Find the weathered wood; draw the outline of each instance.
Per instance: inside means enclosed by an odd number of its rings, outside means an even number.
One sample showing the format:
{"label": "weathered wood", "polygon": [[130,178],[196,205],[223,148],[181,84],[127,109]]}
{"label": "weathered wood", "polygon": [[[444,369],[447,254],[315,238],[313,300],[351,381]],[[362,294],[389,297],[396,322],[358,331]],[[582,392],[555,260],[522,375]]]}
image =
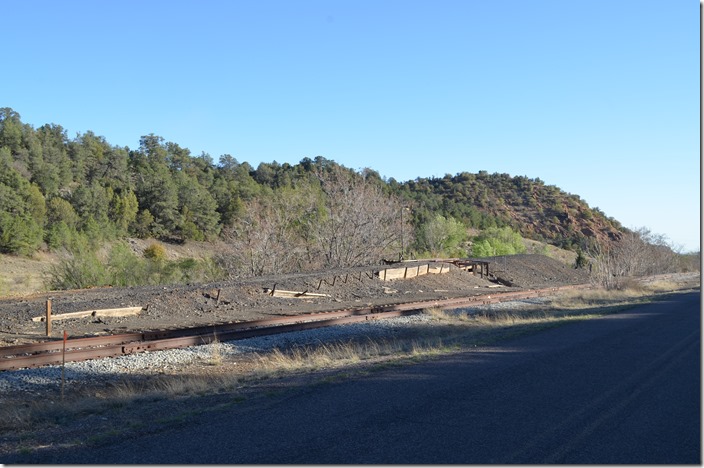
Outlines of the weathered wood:
{"label": "weathered wood", "polygon": [[[394,269],[387,269],[383,270],[383,276],[382,281],[388,281],[396,279],[404,279],[407,268],[396,268]],[[382,276],[380,273],[380,277]]]}
{"label": "weathered wood", "polygon": [[[51,336],[52,326],[52,318],[51,303],[51,299],[47,299],[46,304],[46,314],[45,318],[46,324],[46,336],[49,337]],[[39,317],[40,319],[43,317]]]}
{"label": "weathered wood", "polygon": [[276,289],[278,290],[270,290],[265,287],[264,292],[275,297],[302,298],[300,297],[331,297],[327,294],[316,293],[312,293],[305,291],[302,292],[298,291],[291,291]]}
{"label": "weathered wood", "polygon": [[[143,308],[139,307],[118,308],[112,309],[101,309],[85,311],[64,313],[65,314],[52,315],[50,320],[53,321],[74,318],[79,318],[92,316],[99,317],[118,317],[136,315],[140,313]],[[31,321],[38,322],[44,321],[46,320],[45,316],[40,316],[38,317],[33,317]]]}

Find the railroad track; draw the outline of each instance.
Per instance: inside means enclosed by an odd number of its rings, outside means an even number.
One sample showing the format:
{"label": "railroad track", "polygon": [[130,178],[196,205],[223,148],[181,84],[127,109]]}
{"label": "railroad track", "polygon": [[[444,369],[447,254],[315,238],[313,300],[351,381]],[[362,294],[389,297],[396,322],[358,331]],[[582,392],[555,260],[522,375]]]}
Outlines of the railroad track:
{"label": "railroad track", "polygon": [[109,357],[114,357],[142,352],[180,348],[211,343],[215,341],[227,341],[324,327],[370,320],[376,320],[420,313],[423,309],[434,308],[450,309],[550,295],[560,290],[584,288],[590,285],[570,285],[560,287],[493,293],[480,295],[379,306],[341,309],[324,312],[303,314],[283,317],[242,322],[234,322],[177,329],[161,330],[47,341],[39,343],[0,347],[0,371],[37,367]]}

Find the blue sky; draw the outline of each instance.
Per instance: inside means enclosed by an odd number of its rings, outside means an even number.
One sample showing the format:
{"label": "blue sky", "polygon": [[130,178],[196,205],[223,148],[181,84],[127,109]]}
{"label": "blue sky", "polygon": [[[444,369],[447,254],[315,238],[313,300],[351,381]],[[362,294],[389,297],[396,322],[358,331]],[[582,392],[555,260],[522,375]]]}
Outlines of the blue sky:
{"label": "blue sky", "polygon": [[49,122],[64,126],[71,138],[90,129],[114,145],[138,148],[140,136],[154,133],[191,150],[195,156],[205,151],[216,160],[224,153],[256,166],[261,162],[294,163],[320,155],[354,169],[369,167],[396,181],[482,170],[537,178],[578,196],[628,227],[645,226],[687,250],[700,250],[700,56],[699,3],[691,0],[634,1],[398,0],[217,0],[23,1],[1,0],[4,40],[0,74],[0,107],[11,107],[35,128]]}

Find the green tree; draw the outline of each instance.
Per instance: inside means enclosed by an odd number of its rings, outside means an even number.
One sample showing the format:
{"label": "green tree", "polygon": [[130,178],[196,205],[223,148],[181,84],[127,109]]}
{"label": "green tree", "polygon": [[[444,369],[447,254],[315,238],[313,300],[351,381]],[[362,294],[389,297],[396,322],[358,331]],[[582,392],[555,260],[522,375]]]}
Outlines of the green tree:
{"label": "green tree", "polygon": [[422,231],[426,247],[429,253],[434,256],[439,256],[443,255],[451,257],[458,256],[466,256],[466,251],[462,248],[462,244],[467,238],[467,229],[463,224],[452,217],[447,218],[439,214],[425,224]]}
{"label": "green tree", "polygon": [[202,186],[195,177],[187,175],[181,172],[176,174],[176,179],[178,186],[178,199],[181,210],[181,231],[185,238],[189,238],[197,240],[203,240],[216,237],[219,232],[219,223],[220,216],[217,210],[217,203],[205,187]]}
{"label": "green tree", "polygon": [[109,218],[115,225],[120,233],[124,235],[128,233],[128,228],[135,222],[139,208],[137,198],[133,191],[128,190],[123,194],[117,194],[113,193],[112,189],[108,188],[110,202],[109,213]]}
{"label": "green tree", "polygon": [[43,236],[43,228],[46,210],[44,198],[40,191],[25,178],[20,175],[10,164],[11,159],[9,149],[5,147],[0,149],[0,252],[29,254],[38,248]]}
{"label": "green tree", "polygon": [[521,236],[509,227],[491,228],[483,231],[480,235],[475,237],[473,247],[473,256],[478,257],[487,257],[491,256],[520,254],[525,252],[525,246]]}
{"label": "green tree", "polygon": [[154,219],[149,229],[153,235],[160,237],[172,236],[177,230],[181,224],[181,219],[179,211],[178,189],[167,164],[168,154],[163,143],[163,138],[152,135],[144,136],[140,141],[140,150],[130,154],[133,169],[140,175],[137,179],[135,192],[138,198],[140,210],[149,211]]}

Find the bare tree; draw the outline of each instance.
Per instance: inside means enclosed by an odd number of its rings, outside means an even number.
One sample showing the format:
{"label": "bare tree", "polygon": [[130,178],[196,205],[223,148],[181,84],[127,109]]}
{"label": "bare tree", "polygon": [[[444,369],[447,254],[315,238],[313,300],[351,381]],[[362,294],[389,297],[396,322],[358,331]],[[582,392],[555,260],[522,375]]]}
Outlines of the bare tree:
{"label": "bare tree", "polygon": [[324,267],[342,267],[377,263],[385,256],[395,257],[400,251],[401,235],[409,246],[411,242],[411,230],[403,228],[408,222],[403,220],[403,206],[400,200],[383,193],[379,185],[366,180],[358,174],[337,167],[330,170],[322,171],[317,174],[324,194],[324,208],[322,216],[314,221],[310,226],[309,234],[314,255],[318,257]]}
{"label": "bare tree", "polygon": [[278,189],[270,198],[252,200],[245,206],[244,214],[223,232],[223,237],[230,246],[231,253],[224,262],[231,273],[257,276],[282,273],[298,270],[352,266],[378,263],[385,257],[393,258],[400,254],[402,243],[409,246],[414,239],[407,215],[404,220],[402,203],[396,198],[383,193],[381,185],[356,173],[334,165],[318,173],[320,189],[303,183],[297,188]]}
{"label": "bare tree", "polygon": [[305,225],[305,219],[314,210],[315,200],[309,186],[299,189],[284,188],[277,191],[271,197],[264,199],[254,199],[246,204],[243,215],[224,231],[223,237],[230,245],[232,254],[228,265],[231,272],[252,276],[283,273],[301,269],[305,261],[307,250],[301,230]]}
{"label": "bare tree", "polygon": [[592,260],[592,276],[595,281],[608,289],[622,287],[627,278],[679,271],[681,263],[678,259],[679,254],[673,250],[665,235],[653,234],[649,229],[642,227],[626,232],[617,242],[599,243],[592,246],[588,253]]}

